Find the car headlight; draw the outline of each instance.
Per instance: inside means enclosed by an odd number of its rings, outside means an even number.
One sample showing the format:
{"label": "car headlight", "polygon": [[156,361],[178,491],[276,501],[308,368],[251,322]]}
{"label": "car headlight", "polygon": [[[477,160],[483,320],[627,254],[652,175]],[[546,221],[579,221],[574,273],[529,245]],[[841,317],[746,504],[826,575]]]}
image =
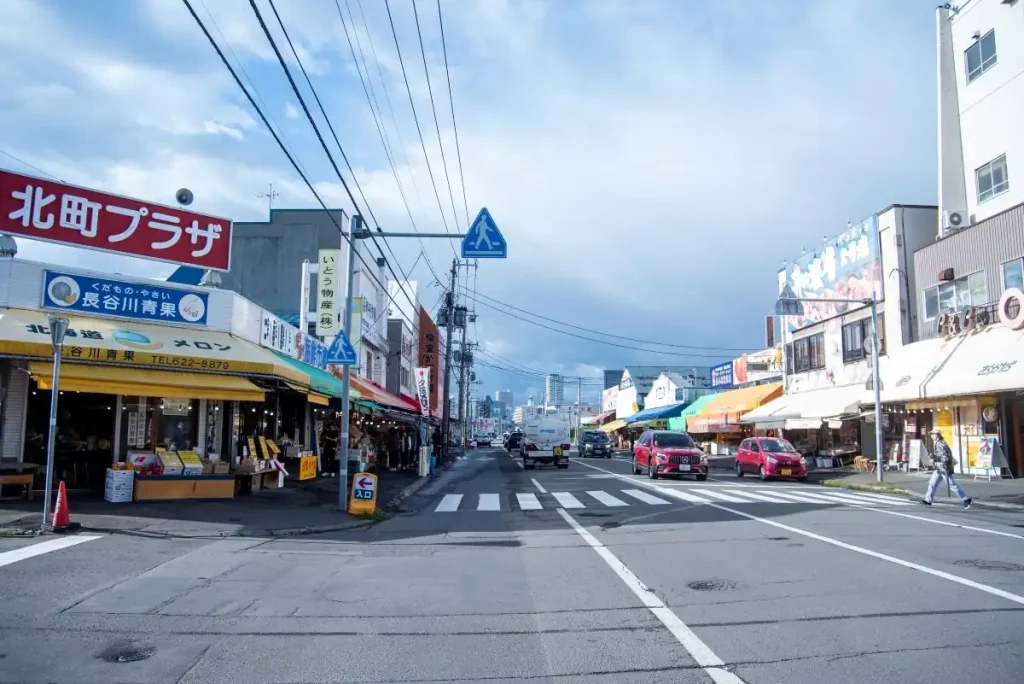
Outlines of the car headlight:
{"label": "car headlight", "polygon": [[775,457],[771,456],[766,456],[766,461],[771,464],[776,464],[779,462],[778,461]]}
{"label": "car headlight", "polygon": [[656,456],[656,460],[660,462],[663,462],[667,460],[667,458],[665,454],[657,454]]}

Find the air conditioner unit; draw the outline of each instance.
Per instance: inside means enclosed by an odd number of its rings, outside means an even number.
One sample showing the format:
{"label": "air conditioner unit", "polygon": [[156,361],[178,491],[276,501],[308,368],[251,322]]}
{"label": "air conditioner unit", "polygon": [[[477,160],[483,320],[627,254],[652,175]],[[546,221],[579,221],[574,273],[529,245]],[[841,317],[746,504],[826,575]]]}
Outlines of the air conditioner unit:
{"label": "air conditioner unit", "polygon": [[965,211],[944,211],[942,217],[942,229],[941,233],[943,237],[956,232],[965,228],[969,225],[967,219],[967,215]]}

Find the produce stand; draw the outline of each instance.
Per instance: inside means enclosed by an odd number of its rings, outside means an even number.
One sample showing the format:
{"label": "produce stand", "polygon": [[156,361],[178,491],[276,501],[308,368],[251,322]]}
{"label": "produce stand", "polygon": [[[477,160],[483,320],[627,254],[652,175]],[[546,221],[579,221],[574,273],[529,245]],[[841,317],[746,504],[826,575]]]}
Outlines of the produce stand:
{"label": "produce stand", "polygon": [[235,493],[234,478],[227,470],[227,464],[204,461],[193,451],[172,452],[160,449],[155,452],[129,452],[129,463],[135,472],[132,501],[141,501],[187,499],[232,499]]}

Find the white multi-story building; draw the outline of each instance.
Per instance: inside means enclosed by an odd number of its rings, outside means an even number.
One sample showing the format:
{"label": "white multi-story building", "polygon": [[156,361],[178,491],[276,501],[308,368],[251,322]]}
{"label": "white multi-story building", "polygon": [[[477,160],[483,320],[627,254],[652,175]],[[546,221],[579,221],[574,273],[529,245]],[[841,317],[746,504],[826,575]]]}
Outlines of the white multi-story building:
{"label": "white multi-story building", "polygon": [[545,379],[545,405],[557,407],[562,405],[564,401],[564,382],[562,376],[557,374],[548,374]]}
{"label": "white multi-story building", "polygon": [[964,0],[958,4],[941,6],[937,11],[939,96],[938,101],[940,229],[952,230],[979,222],[1024,202],[1024,130],[1020,119],[1024,106],[1024,79],[1018,78],[1024,70],[1024,3],[1005,0]]}

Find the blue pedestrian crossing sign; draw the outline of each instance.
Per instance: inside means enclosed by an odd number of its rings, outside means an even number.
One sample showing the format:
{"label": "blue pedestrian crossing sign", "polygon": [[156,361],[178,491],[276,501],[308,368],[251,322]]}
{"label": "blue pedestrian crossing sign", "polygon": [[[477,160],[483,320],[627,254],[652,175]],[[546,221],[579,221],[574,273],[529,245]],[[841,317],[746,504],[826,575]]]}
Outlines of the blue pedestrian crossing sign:
{"label": "blue pedestrian crossing sign", "polygon": [[339,331],[333,340],[326,353],[325,363],[335,365],[349,366],[357,363],[356,353],[350,341],[344,331]]}
{"label": "blue pedestrian crossing sign", "polygon": [[461,255],[463,259],[492,258],[507,258],[507,244],[486,207],[483,207],[479,212],[462,242]]}

